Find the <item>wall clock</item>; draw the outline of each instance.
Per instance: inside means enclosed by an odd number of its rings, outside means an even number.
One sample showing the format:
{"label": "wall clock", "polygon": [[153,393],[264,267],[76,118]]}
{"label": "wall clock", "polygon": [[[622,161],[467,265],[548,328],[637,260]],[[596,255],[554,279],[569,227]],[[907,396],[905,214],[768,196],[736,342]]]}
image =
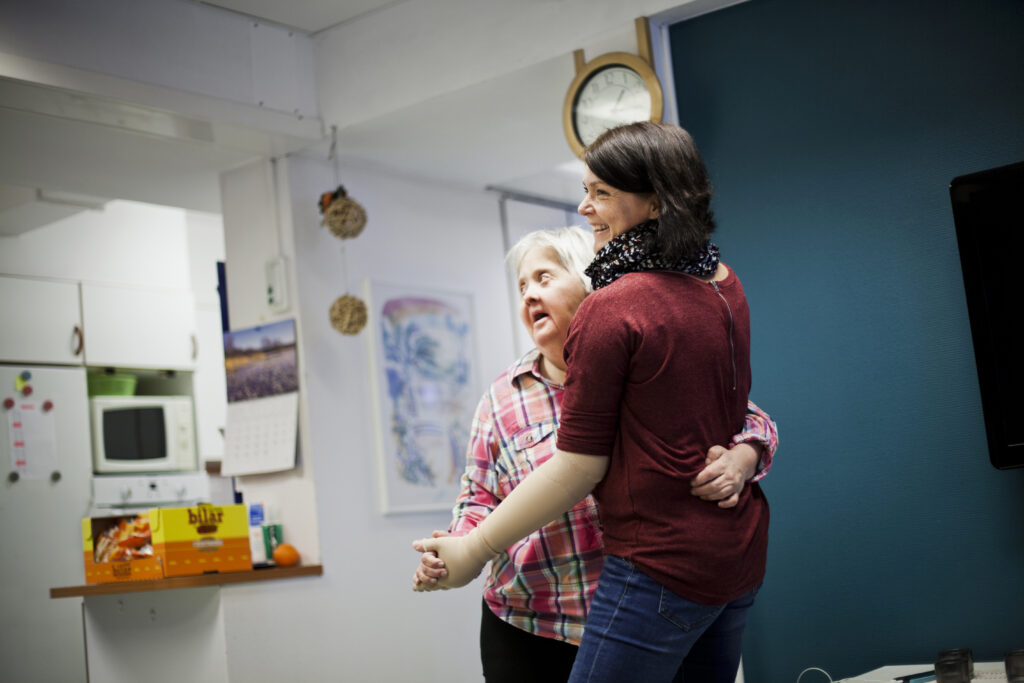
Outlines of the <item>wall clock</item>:
{"label": "wall clock", "polygon": [[[563,126],[566,137],[575,154],[581,157],[585,147],[607,129],[623,124],[644,120],[660,121],[663,113],[663,95],[661,85],[648,59],[623,52],[606,53],[589,62],[584,62],[582,49],[574,52],[577,72],[567,91],[563,107]],[[642,53],[651,54],[646,19],[641,17],[637,22],[637,31]]]}

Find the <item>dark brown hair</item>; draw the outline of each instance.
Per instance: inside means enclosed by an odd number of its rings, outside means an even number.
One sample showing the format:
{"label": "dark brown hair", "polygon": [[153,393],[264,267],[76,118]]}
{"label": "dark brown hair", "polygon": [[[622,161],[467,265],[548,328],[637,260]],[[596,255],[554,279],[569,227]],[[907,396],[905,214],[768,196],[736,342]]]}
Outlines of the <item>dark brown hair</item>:
{"label": "dark brown hair", "polygon": [[659,204],[658,230],[648,248],[673,262],[694,255],[709,239],[716,226],[710,206],[712,192],[706,168],[690,134],[679,126],[643,121],[613,128],[603,133],[584,151],[584,162],[597,177],[619,190],[639,194],[656,194]]}

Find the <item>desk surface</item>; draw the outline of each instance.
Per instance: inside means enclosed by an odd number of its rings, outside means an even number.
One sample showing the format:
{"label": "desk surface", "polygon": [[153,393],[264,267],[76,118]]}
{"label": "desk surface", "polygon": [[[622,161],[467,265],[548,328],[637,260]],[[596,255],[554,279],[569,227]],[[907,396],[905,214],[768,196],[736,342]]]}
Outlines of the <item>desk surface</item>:
{"label": "desk surface", "polygon": [[[892,683],[895,677],[927,671],[933,668],[933,664],[914,664],[908,665],[886,666],[853,678],[843,679],[840,683]],[[982,681],[994,683],[1006,683],[1005,667],[1003,662],[975,662],[975,675],[972,681]]]}

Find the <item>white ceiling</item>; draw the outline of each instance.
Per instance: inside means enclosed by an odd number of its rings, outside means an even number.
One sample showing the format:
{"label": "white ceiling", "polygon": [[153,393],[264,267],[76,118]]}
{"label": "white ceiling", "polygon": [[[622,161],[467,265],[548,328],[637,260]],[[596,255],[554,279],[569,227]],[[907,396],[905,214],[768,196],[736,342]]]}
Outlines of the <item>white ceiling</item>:
{"label": "white ceiling", "polygon": [[204,0],[204,4],[212,5],[300,30],[307,33],[315,33],[376,10],[403,2],[405,0],[288,0],[284,2],[277,0]]}
{"label": "white ceiling", "polygon": [[[343,154],[385,170],[478,188],[498,188],[573,204],[579,194],[580,165],[562,135],[560,115],[565,88],[573,77],[571,56],[576,30],[545,41],[558,56],[511,64],[508,71],[461,88],[370,115],[338,129],[338,145]],[[0,184],[83,195],[103,199],[123,198],[219,213],[219,173],[261,156],[277,155],[260,147],[280,144],[280,139],[246,140],[246,144],[222,144],[223,131],[214,131],[215,142],[156,134],[63,117],[57,112],[74,103],[54,102],[54,116],[35,105],[21,109],[9,106],[16,83],[0,77]],[[396,16],[415,16],[425,8],[409,0],[219,0],[202,3],[313,34],[359,19],[390,21]],[[689,0],[691,7],[704,8],[728,4],[742,0]],[[172,125],[192,132],[209,123],[180,119]],[[311,144],[308,138],[289,141],[291,152]],[[253,131],[226,131],[233,142]],[[17,93],[37,100],[40,93]]]}
{"label": "white ceiling", "polygon": [[[190,140],[141,127],[134,130],[102,120],[103,113],[115,111],[122,104],[0,77],[0,223],[0,236],[31,229],[70,205],[38,200],[40,196],[75,193],[94,205],[117,197],[202,211],[220,212],[219,173],[262,156],[282,151],[267,149],[281,141],[265,138],[237,144],[237,138],[254,135],[252,129],[229,132],[233,144],[206,144],[211,140]],[[221,0],[204,3],[311,34],[405,0]],[[139,108],[141,116],[161,116],[159,110]],[[202,121],[184,121],[184,127],[194,127]],[[180,118],[169,125],[183,127]],[[300,146],[294,140],[287,152]]]}
{"label": "white ceiling", "polygon": [[[573,79],[572,63],[564,54],[559,59],[546,61],[454,92],[441,95],[339,129],[338,147],[345,155],[368,161],[375,166],[421,177],[470,186],[484,186],[571,204],[579,194],[582,166],[567,147],[560,123],[551,127],[537,126],[538,110],[559,116],[565,86]],[[205,3],[315,34],[351,20],[401,4],[408,0],[290,0],[284,4],[275,0],[204,0]],[[527,93],[531,96],[510,98],[508,93]]]}

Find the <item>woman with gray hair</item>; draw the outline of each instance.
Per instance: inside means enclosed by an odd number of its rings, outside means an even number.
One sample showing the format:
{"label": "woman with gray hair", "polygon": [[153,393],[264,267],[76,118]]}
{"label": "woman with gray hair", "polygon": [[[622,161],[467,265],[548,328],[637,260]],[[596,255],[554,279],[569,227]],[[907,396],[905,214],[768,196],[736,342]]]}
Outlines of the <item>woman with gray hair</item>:
{"label": "woman with gray hair", "polygon": [[[506,262],[518,280],[519,316],[536,346],[497,377],[481,400],[472,426],[466,468],[448,532],[434,531],[434,537],[468,535],[531,472],[553,456],[566,372],[563,348],[573,315],[592,287],[584,272],[593,258],[593,236],[580,227],[528,233],[509,251]],[[480,642],[484,679],[490,683],[523,680],[523,664],[530,666],[529,680],[564,682],[571,671],[603,562],[602,532],[595,500],[588,495],[555,520],[506,548],[492,560],[484,587]],[[708,453],[703,471],[691,482],[690,494],[726,508],[734,506],[746,482],[766,475],[777,443],[775,424],[765,413],[750,403],[743,431],[732,439],[732,449],[716,446]],[[424,552],[414,577],[414,591],[433,591],[447,574],[445,563],[432,552]]]}

